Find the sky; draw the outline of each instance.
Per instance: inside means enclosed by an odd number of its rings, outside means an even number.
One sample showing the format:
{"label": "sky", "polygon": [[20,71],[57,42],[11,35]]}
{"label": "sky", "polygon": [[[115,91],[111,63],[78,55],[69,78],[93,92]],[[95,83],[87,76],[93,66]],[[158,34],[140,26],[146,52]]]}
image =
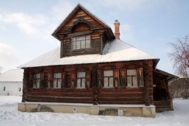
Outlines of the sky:
{"label": "sky", "polygon": [[81,4],[91,12],[109,25],[114,32],[114,23],[117,19],[120,23],[120,36],[121,40],[130,44],[141,50],[161,59],[160,60],[156,68],[166,71],[170,73],[175,74],[172,61],[170,59],[168,54],[173,51],[169,43],[172,42],[176,42],[178,38],[182,38],[189,34],[189,0],[86,0],[17,0],[0,0],[0,67],[2,67],[2,71],[7,71],[5,70],[16,68],[20,65],[25,63],[59,46],[60,42],[51,35],[53,32],[75,7],[79,3]]}

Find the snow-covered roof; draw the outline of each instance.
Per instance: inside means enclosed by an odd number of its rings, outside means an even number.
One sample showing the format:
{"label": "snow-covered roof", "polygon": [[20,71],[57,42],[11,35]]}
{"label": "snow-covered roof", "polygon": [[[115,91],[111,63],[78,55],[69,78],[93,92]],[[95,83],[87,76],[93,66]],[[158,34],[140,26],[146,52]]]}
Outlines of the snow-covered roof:
{"label": "snow-covered roof", "polygon": [[23,70],[21,69],[12,69],[10,70],[9,70],[5,72],[0,74],[0,83],[1,81],[6,82],[22,82],[23,80]]}
{"label": "snow-covered roof", "polygon": [[104,48],[102,56],[101,54],[92,54],[73,56],[60,58],[60,49],[59,47],[40,56],[18,67],[22,68],[33,67],[47,66],[64,65],[79,64],[98,63],[112,62],[123,61],[131,61],[144,60],[153,59],[155,62],[156,64],[159,60],[159,59],[140,50],[129,44],[122,41],[118,39],[114,39],[113,41],[107,43]]}

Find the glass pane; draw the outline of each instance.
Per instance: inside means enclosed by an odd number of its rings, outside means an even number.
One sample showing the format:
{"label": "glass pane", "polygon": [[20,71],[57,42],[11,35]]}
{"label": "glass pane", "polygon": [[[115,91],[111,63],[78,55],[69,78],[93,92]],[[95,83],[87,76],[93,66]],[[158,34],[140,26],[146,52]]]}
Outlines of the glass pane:
{"label": "glass pane", "polygon": [[83,39],[81,42],[81,49],[85,48],[85,41]]}
{"label": "glass pane", "polygon": [[78,78],[85,77],[85,72],[78,72],[77,75]]}
{"label": "glass pane", "polygon": [[90,35],[88,35],[87,34],[86,39],[90,39]]}
{"label": "glass pane", "polygon": [[38,73],[39,74],[35,74],[35,78],[40,78],[40,74]]}
{"label": "glass pane", "polygon": [[85,79],[82,79],[82,88],[85,88]]}
{"label": "glass pane", "polygon": [[78,38],[77,36],[77,41],[85,40],[85,36],[79,36]]}
{"label": "glass pane", "polygon": [[35,79],[33,85],[33,88],[36,88],[37,87],[37,83]]}
{"label": "glass pane", "polygon": [[49,80],[48,83],[48,88],[51,88],[51,85]]}
{"label": "glass pane", "polygon": [[57,79],[54,79],[53,86],[53,88],[56,88],[57,87],[56,83],[57,85]]}
{"label": "glass pane", "polygon": [[72,49],[76,49],[76,42],[72,42]]}
{"label": "glass pane", "polygon": [[137,78],[138,77],[133,77],[133,87],[138,87]]}
{"label": "glass pane", "polygon": [[58,87],[56,88],[61,88],[61,79],[58,79]]}
{"label": "glass pane", "polygon": [[108,77],[109,76],[113,76],[113,71],[109,70],[110,71],[104,71],[104,76]]}
{"label": "glass pane", "polygon": [[80,85],[80,79],[77,79],[77,88],[78,88],[82,87]]}
{"label": "glass pane", "polygon": [[72,41],[76,41],[76,38],[74,37],[73,36]]}
{"label": "glass pane", "polygon": [[61,78],[61,73],[54,73],[54,78]]}
{"label": "glass pane", "polygon": [[136,69],[131,69],[133,70],[127,70],[127,75],[137,75]]}
{"label": "glass pane", "polygon": [[90,40],[86,40],[86,48],[90,48]]}
{"label": "glass pane", "polygon": [[37,80],[37,88],[41,87],[40,86],[40,80]]}
{"label": "glass pane", "polygon": [[76,45],[76,49],[80,49],[80,42],[77,42]]}
{"label": "glass pane", "polygon": [[112,77],[110,78],[109,79],[109,87],[113,87],[113,77]]}
{"label": "glass pane", "polygon": [[108,78],[104,78],[104,87],[107,88],[108,86]]}
{"label": "glass pane", "polygon": [[127,77],[127,87],[132,87],[132,84],[131,77]]}

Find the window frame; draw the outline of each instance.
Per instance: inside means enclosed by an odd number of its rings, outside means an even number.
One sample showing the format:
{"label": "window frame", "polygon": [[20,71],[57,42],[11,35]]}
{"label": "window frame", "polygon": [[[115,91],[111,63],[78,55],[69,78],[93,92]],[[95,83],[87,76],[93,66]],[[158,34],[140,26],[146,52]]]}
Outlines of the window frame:
{"label": "window frame", "polygon": [[[71,49],[74,50],[88,49],[91,48],[91,35],[84,35],[80,36],[75,36],[71,38]],[[83,44],[81,43],[84,42],[84,46],[82,47]],[[83,37],[84,37],[84,39],[80,39]]]}
{"label": "window frame", "polygon": [[[61,83],[62,83],[62,73],[59,72],[57,72],[53,74],[53,87],[52,87],[53,89],[61,89]],[[60,74],[60,77],[56,77],[56,75],[55,74]],[[55,82],[57,83],[55,84]],[[55,86],[55,85],[57,85]],[[60,83],[59,83],[60,82]]]}
{"label": "window frame", "polygon": [[[126,70],[126,74],[127,86],[125,87],[130,88],[138,88],[139,86],[138,78],[138,74],[137,69],[128,69]],[[128,73],[129,70],[135,70],[135,75],[128,75],[129,71]],[[129,83],[128,78],[132,79],[130,80],[131,82],[131,86],[129,86],[129,85],[128,81]],[[135,81],[136,83],[136,87],[134,84],[134,77],[136,77]]]}
{"label": "window frame", "polygon": [[[77,89],[86,89],[86,81],[88,81],[86,80],[86,72],[85,71],[79,71],[77,72],[77,80],[76,80],[77,82],[76,82],[76,87]],[[78,76],[79,75],[79,73],[84,73],[84,76],[83,77],[80,77]],[[84,84],[83,84],[83,80],[84,80]],[[80,85],[79,87],[78,85]],[[79,84],[78,83],[79,82]],[[84,86],[83,85],[84,85]]]}
{"label": "window frame", "polygon": [[[104,70],[103,73],[103,88],[114,88],[114,79],[115,81],[114,76],[114,71],[112,70]],[[112,73],[112,75],[108,76],[109,75],[105,75],[105,71],[106,73],[107,71],[111,71]],[[108,81],[108,85],[109,86],[105,87],[105,78],[109,79],[108,80],[107,83]],[[112,80],[113,81],[110,80],[111,78]],[[111,83],[112,81],[112,85]]]}
{"label": "window frame", "polygon": [[[35,89],[39,89],[40,88],[41,74],[40,73],[36,73],[34,74],[33,83],[33,88]],[[40,76],[37,76],[38,75]]]}

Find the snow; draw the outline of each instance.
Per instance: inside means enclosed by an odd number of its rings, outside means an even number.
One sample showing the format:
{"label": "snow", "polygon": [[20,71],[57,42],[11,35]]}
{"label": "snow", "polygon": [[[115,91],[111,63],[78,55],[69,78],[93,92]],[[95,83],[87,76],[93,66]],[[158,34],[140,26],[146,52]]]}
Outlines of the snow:
{"label": "snow", "polygon": [[96,116],[84,114],[74,113],[74,114],[52,113],[47,112],[41,113],[43,112],[37,113],[19,112],[17,109],[17,103],[22,101],[20,96],[0,96],[0,126],[116,126],[169,126],[188,126],[189,124],[189,99],[184,100],[180,99],[174,99],[174,111],[159,113],[157,113],[156,118],[133,117],[105,116]]}
{"label": "snow", "polygon": [[156,61],[156,64],[159,60],[159,59],[138,49],[133,46],[118,39],[114,39],[114,40],[106,44],[102,55],[98,54],[94,54],[82,55],[66,57],[60,58],[60,49],[59,47],[40,56],[18,67],[22,68],[33,67],[41,66],[64,65],[79,64],[98,63],[108,62],[127,61],[131,61],[144,60],[151,59]]}
{"label": "snow", "polygon": [[20,69],[13,69],[9,70],[1,74],[0,75],[0,82],[22,82],[23,78],[23,74],[24,70]]}

